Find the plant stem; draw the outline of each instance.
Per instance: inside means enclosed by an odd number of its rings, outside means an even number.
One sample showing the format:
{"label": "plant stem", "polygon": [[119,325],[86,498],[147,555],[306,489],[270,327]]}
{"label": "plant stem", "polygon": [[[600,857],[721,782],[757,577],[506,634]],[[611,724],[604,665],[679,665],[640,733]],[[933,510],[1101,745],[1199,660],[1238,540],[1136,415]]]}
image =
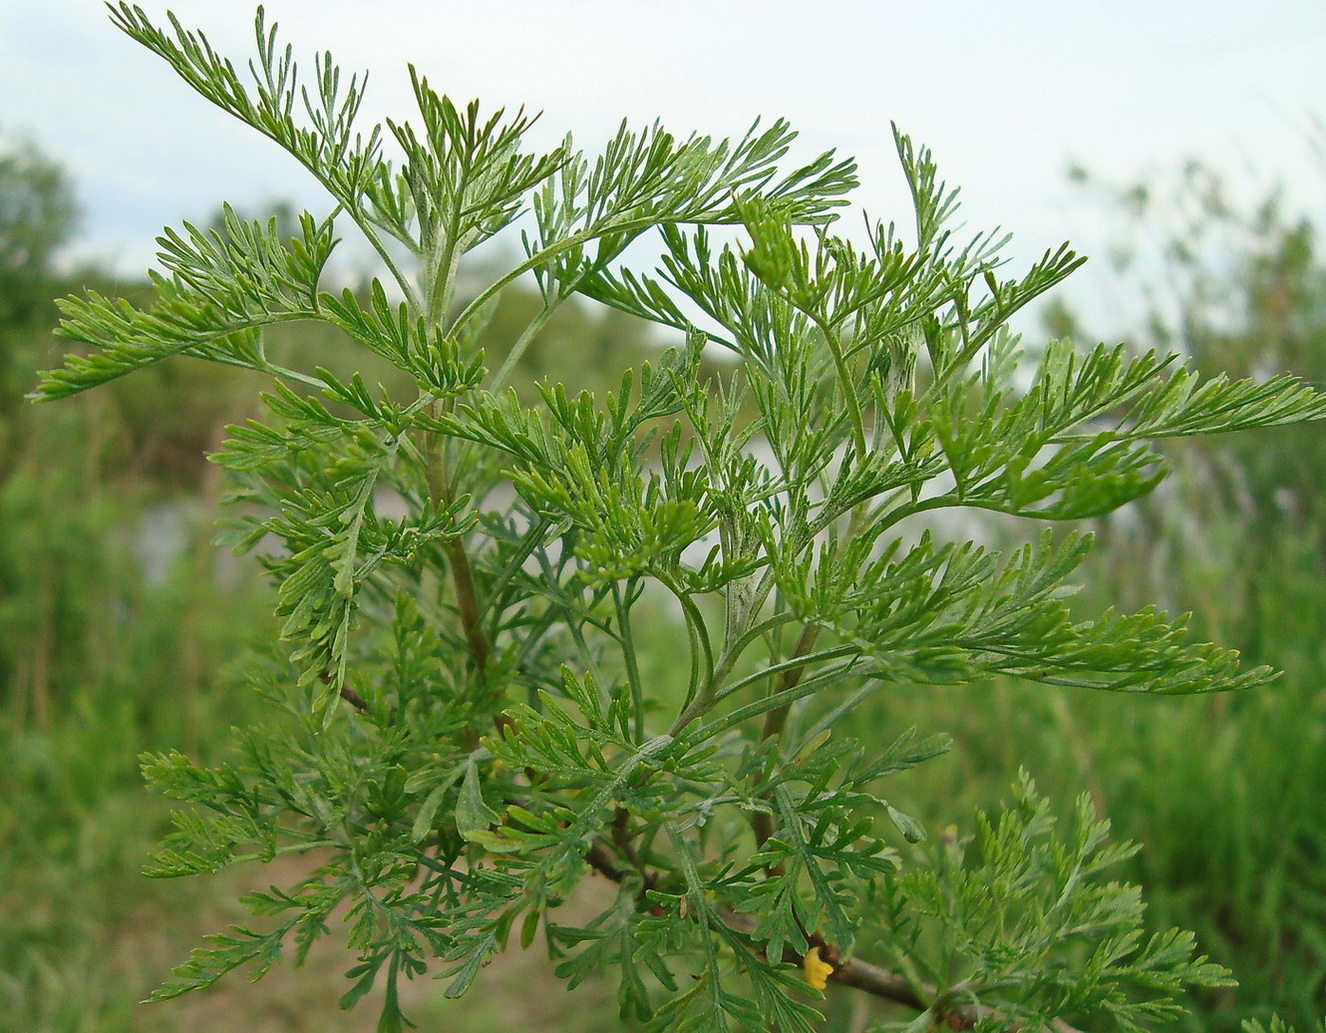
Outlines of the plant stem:
{"label": "plant stem", "polygon": [[512,347],[494,378],[490,390],[496,393],[504,384],[517,363],[535,337],[546,323],[558,306],[560,299],[555,302],[546,304],[527,326]]}
{"label": "plant stem", "polygon": [[837,333],[818,316],[807,312],[824,335],[826,343],[832,356],[839,381],[848,409],[853,431],[853,441],[858,458],[863,458],[867,452],[867,448],[860,399],[837,337]]}
{"label": "plant stem", "polygon": [[[791,705],[790,701],[767,712],[760,737],[761,741],[766,741],[782,734]],[[771,813],[760,811],[752,815],[751,824],[758,848],[762,848],[774,832],[774,821]],[[802,629],[789,660],[793,660],[806,656],[813,648],[820,630],[818,625],[807,624]],[[771,696],[793,688],[798,684],[805,671],[805,664],[785,669],[769,692]],[[766,779],[769,773],[766,769]]]}
{"label": "plant stem", "polygon": [[[856,958],[842,958],[832,944],[820,956],[833,964],[829,977],[833,982],[856,989],[875,997],[920,1011],[927,1008],[940,997],[940,988],[917,984],[906,976]],[[1000,1017],[998,1011],[975,1005],[956,1005],[941,1011],[933,1027],[957,1030],[971,1029],[984,1019]],[[602,844],[595,841],[585,855],[587,863],[596,871],[614,883],[621,884],[627,876],[616,865],[610,851]],[[746,936],[753,936],[760,920],[757,916],[724,908],[717,913],[725,925]],[[1050,1025],[1057,1033],[1079,1033],[1078,1029],[1057,1018]],[[789,947],[779,961],[799,965],[804,959]],[[653,872],[641,870],[647,886],[657,881]],[[813,932],[810,938],[819,944],[825,938]]]}
{"label": "plant stem", "polygon": [[447,542],[443,547],[449,561],[460,620],[481,690],[487,688],[491,647],[480,625],[479,608],[471,564],[463,542],[457,537]]}
{"label": "plant stem", "polygon": [[[686,703],[668,734],[675,735],[692,720],[706,712],[716,699],[717,688],[712,679],[714,668],[713,653],[703,616],[690,596],[665,578],[659,578],[661,582],[668,588],[681,604],[691,643],[692,660],[690,682]],[[704,669],[703,683],[700,672],[701,663]]]}
{"label": "plant stem", "polygon": [[618,623],[618,631],[625,661],[627,677],[632,699],[634,734],[638,741],[644,741],[644,691],[639,672],[636,651],[631,631],[629,601],[635,582],[634,578],[629,584],[624,598],[618,582],[613,582],[612,588]]}
{"label": "plant stem", "polygon": [[[761,735],[762,740],[778,735],[783,731],[791,704],[789,703],[767,712]],[[795,660],[807,656],[812,650],[820,632],[820,626],[807,624],[803,627],[789,660]],[[771,696],[793,688],[799,683],[806,669],[806,665],[802,664],[785,670],[770,691]]]}
{"label": "plant stem", "polygon": [[[478,600],[471,563],[463,539],[456,537],[445,540],[442,548],[448,560],[458,614],[480,692],[486,694],[491,647],[481,625],[482,608]],[[429,254],[425,259],[425,283],[427,306],[424,316],[429,326],[440,326],[450,305],[455,284],[455,268],[459,254],[453,226],[442,255],[436,258]],[[439,434],[428,434],[426,446],[426,473],[430,500],[435,510],[452,507],[455,498],[445,454],[445,442]],[[445,403],[439,399],[430,404],[430,414],[439,419],[444,415]]]}

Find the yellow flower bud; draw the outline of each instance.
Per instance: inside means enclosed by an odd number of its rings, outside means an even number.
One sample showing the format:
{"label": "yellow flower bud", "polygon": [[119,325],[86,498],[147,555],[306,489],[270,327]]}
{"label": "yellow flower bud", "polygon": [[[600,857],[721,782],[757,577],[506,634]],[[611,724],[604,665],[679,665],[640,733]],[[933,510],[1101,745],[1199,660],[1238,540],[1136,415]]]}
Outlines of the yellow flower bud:
{"label": "yellow flower bud", "polygon": [[803,960],[804,977],[807,983],[814,988],[824,990],[827,986],[827,980],[834,970],[833,965],[821,959],[819,955],[820,947],[814,946],[809,949]]}

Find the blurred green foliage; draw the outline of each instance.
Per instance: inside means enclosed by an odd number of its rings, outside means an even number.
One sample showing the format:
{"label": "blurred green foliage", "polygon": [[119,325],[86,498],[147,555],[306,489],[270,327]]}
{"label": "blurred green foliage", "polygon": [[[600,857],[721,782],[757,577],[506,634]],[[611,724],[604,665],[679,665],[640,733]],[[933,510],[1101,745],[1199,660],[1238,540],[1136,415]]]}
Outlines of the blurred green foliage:
{"label": "blurred green foliage", "polygon": [[[1138,861],[1158,922],[1187,921],[1216,957],[1240,971],[1242,989],[1212,1002],[1205,1028],[1233,1028],[1238,1019],[1278,1013],[1301,1029],[1314,1028],[1326,1012],[1326,674],[1326,445],[1320,429],[1285,427],[1262,436],[1240,435],[1183,449],[1175,464],[1185,470],[1177,495],[1143,506],[1137,525],[1109,527],[1108,552],[1130,560],[1111,569],[1165,586],[1175,608],[1193,609],[1204,631],[1239,649],[1254,664],[1273,655],[1286,674],[1266,693],[1217,700],[1146,723],[1147,767],[1122,782],[1111,813],[1137,816],[1136,836],[1155,846]],[[1191,355],[1199,368],[1256,376],[1290,369],[1315,385],[1326,383],[1326,264],[1313,220],[1288,213],[1278,192],[1249,212],[1231,202],[1218,174],[1190,162],[1166,203],[1150,200],[1136,212],[1137,228],[1158,241],[1172,287],[1169,299],[1155,298],[1148,324],[1156,340]]]}

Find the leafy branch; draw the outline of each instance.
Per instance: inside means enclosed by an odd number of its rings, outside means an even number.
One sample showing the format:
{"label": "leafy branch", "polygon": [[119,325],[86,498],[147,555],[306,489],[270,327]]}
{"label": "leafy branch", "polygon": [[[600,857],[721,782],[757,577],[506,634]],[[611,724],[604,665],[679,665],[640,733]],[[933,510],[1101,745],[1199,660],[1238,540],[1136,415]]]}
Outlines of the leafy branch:
{"label": "leafy branch", "polygon": [[[1100,877],[1123,854],[1083,805],[1062,834],[1027,780],[1009,810],[978,822],[975,840],[922,845],[928,824],[889,803],[885,779],[943,753],[946,743],[898,729],[885,749],[847,736],[852,711],[902,685],[976,684],[995,676],[1154,695],[1247,689],[1271,679],[1154,608],[1084,617],[1069,599],[1091,536],[1049,529],[980,547],[943,519],[953,509],[1057,524],[1107,513],[1153,490],[1168,470],[1148,441],[1326,417],[1324,398],[1292,379],[1204,380],[1171,357],[1052,341],[1032,371],[1007,320],[1081,264],[1066,245],[1015,278],[1001,280],[1003,233],[960,239],[951,222],[957,204],[928,151],[893,131],[913,203],[914,241],[892,224],[868,223],[864,243],[835,232],[856,166],[829,153],[796,163],[789,126],[757,123],[736,142],[624,126],[593,155],[566,140],[543,155],[521,149],[533,118],[454,102],[411,69],[416,119],[357,129],[364,84],[320,55],[309,87],[259,10],[250,84],[196,32],[157,30],[140,9],[120,5],[112,22],[170,64],[192,88],[293,154],[329,192],[329,214],[303,214],[295,240],[227,210],[222,231],[165,231],[150,305],[88,295],[66,301],[62,332],[85,349],[42,378],[34,399],[63,398],[181,353],[272,377],[263,417],[232,428],[217,455],[246,505],[227,541],[259,555],[277,590],[278,635],[242,678],[272,701],[272,725],[243,733],[235,762],[203,770],[177,754],[144,758],[149,782],[187,805],[149,873],[173,877],[289,854],[318,858],[298,885],[245,898],[264,928],[238,927],[196,952],[161,993],[173,997],[247,963],[264,973],[293,939],[297,962],[345,901],[351,1008],[380,980],[387,990],[379,1029],[403,1028],[398,983],[439,967],[450,997],[465,993],[495,952],[540,936],[571,986],[600,971],[617,977],[621,1009],[660,1030],[813,1030],[821,990],[851,985],[919,1013],[908,1028],[1138,1028],[1171,1014],[1184,987],[1226,984],[1183,932],[1145,938],[1138,894]],[[555,381],[509,389],[556,309],[591,298],[678,334],[675,347],[623,374],[615,391],[574,394]],[[407,375],[409,396],[371,389],[362,376],[278,367],[265,356],[265,328],[295,319],[322,322]],[[342,217],[376,249],[385,275],[358,294],[323,283]],[[492,373],[484,324],[502,295],[532,278],[539,304]],[[561,906],[592,871],[616,884],[615,897],[585,922],[569,925]],[[519,246],[473,286],[470,252],[502,235]],[[626,250],[656,228],[662,252],[653,273],[624,266]],[[735,360],[713,373],[710,342]]]}

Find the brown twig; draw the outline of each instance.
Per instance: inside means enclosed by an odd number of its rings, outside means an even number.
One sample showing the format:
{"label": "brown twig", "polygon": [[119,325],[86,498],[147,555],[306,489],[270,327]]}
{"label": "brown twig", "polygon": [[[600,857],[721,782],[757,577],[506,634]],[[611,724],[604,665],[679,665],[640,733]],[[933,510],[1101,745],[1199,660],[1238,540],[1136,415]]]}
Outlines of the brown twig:
{"label": "brown twig", "polygon": [[443,547],[449,561],[458,613],[467,645],[476,670],[476,676],[481,686],[486,687],[491,649],[480,623],[479,609],[472,569],[464,544],[458,539],[450,539]]}
{"label": "brown twig", "polygon": [[368,710],[369,706],[366,700],[355,691],[346,685],[342,685],[339,689],[339,693],[340,697],[350,704],[358,711],[362,713]]}
{"label": "brown twig", "polygon": [[[914,984],[900,974],[856,958],[842,959],[836,945],[826,943],[820,934],[810,936],[811,944],[820,948],[820,958],[834,966],[829,979],[886,1001],[924,1011],[942,997],[936,987]],[[954,1031],[970,1029],[982,1020],[998,1014],[997,1010],[969,1004],[955,1004],[942,1007],[936,1017],[936,1028],[942,1025]],[[615,883],[621,884],[627,876],[617,866],[613,852],[601,842],[594,841],[585,857],[592,868]],[[723,921],[731,928],[750,937],[758,926],[758,918],[726,908],[722,913]],[[784,950],[782,961],[802,965],[804,957],[789,947]],[[1074,1027],[1057,1018],[1051,1025],[1059,1033],[1082,1033]],[[1021,1027],[1012,1024],[1009,1029],[1014,1031]]]}
{"label": "brown twig", "polygon": [[[367,701],[353,689],[343,683],[339,688],[339,696],[361,713],[366,712],[369,708]],[[330,685],[332,681],[331,672],[324,668],[320,673],[320,677],[325,685]]]}

